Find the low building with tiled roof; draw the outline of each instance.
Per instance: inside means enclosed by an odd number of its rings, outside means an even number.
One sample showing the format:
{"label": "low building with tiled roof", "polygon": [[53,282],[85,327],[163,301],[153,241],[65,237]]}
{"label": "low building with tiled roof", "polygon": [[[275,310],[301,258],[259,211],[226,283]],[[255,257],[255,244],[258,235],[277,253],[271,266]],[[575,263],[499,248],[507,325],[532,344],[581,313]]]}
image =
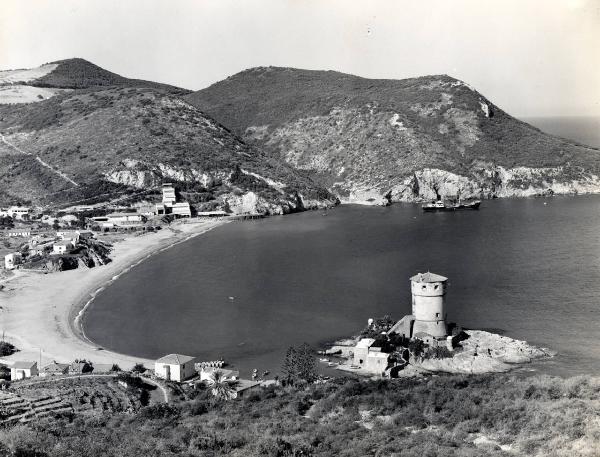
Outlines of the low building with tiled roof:
{"label": "low building with tiled roof", "polygon": [[169,354],[155,361],[155,375],[166,380],[180,382],[190,378],[196,375],[195,364],[196,358],[194,357],[180,354]]}
{"label": "low building with tiled roof", "polygon": [[45,376],[64,375],[68,374],[69,370],[69,364],[56,363],[55,361],[43,367],[40,373],[40,376]]}
{"label": "low building with tiled roof", "polygon": [[11,367],[11,380],[19,380],[28,378],[38,375],[38,368],[36,362],[26,361],[15,361]]}

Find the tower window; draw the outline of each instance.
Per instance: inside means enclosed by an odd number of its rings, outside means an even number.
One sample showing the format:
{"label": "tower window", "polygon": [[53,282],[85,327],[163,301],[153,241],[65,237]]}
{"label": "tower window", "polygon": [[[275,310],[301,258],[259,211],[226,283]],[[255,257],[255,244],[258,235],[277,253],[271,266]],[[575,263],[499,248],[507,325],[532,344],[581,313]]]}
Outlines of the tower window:
{"label": "tower window", "polygon": [[436,317],[439,317],[440,313],[436,313]]}
{"label": "tower window", "polygon": [[437,283],[434,287],[435,291],[436,290],[440,287],[439,286]]}
{"label": "tower window", "polygon": [[426,285],[423,285],[422,288],[422,290],[425,290],[426,289]]}

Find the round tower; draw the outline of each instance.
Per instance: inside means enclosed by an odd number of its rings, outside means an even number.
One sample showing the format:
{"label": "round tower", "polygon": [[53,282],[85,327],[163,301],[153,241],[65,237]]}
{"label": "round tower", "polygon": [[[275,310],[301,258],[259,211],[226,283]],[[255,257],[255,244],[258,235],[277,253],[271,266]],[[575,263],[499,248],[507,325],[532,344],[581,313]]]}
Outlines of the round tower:
{"label": "round tower", "polygon": [[426,273],[419,273],[411,278],[412,308],[412,313],[415,319],[412,335],[422,332],[426,333],[434,337],[443,337],[447,336],[445,301],[447,278],[433,273],[428,272]]}

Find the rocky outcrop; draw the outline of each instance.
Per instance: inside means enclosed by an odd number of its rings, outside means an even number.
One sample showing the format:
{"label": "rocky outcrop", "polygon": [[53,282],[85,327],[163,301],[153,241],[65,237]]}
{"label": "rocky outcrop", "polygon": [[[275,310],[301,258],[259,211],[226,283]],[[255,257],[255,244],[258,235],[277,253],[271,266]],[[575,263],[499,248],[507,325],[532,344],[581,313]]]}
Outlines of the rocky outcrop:
{"label": "rocky outcrop", "polygon": [[551,357],[556,354],[548,349],[535,347],[522,340],[518,340],[485,331],[471,330],[466,331],[469,338],[462,341],[452,357],[436,359],[432,358],[410,362],[417,368],[429,371],[462,374],[479,374],[509,371],[516,364],[528,363],[537,359]]}
{"label": "rocky outcrop", "polygon": [[381,204],[396,202],[416,202],[447,198],[476,199],[511,197],[523,197],[557,195],[570,195],[600,193],[600,177],[580,169],[566,170],[562,167],[542,168],[517,167],[507,169],[501,166],[475,167],[467,177],[444,170],[427,168],[416,172],[390,188],[377,186],[370,188],[367,183],[351,184],[347,187],[337,186],[338,192],[340,188],[347,196],[341,199],[346,203]]}

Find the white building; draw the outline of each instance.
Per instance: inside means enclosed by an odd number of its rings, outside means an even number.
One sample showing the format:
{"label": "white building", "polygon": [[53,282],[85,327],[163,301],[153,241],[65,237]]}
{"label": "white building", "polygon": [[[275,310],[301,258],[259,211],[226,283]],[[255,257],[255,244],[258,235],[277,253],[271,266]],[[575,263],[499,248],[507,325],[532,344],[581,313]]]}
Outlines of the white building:
{"label": "white building", "polygon": [[357,344],[354,349],[354,354],[353,361],[354,365],[361,366],[366,362],[367,356],[369,352],[369,348],[372,346],[375,341],[373,338],[362,338]]}
{"label": "white building", "polygon": [[14,219],[19,220],[29,219],[30,211],[30,207],[12,206],[6,211],[6,214],[10,216]]}
{"label": "white building", "polygon": [[175,189],[171,183],[162,183],[162,204],[167,207],[171,207],[176,201],[176,196]]}
{"label": "white building", "polygon": [[16,229],[8,232],[7,236],[10,237],[28,237],[32,235],[32,233],[30,229]]}
{"label": "white building", "polygon": [[4,261],[5,269],[9,270],[13,270],[18,265],[22,263],[22,256],[20,253],[16,252],[5,255]]}
{"label": "white building", "polygon": [[188,202],[180,202],[178,203],[174,203],[172,206],[172,214],[181,217],[191,217],[191,211],[190,206]]}
{"label": "white building", "polygon": [[155,372],[156,376],[169,381],[181,382],[196,375],[196,371],[194,366],[196,358],[194,357],[178,354],[169,354],[155,361]]}
{"label": "white building", "polygon": [[53,244],[53,254],[65,254],[70,252],[74,247],[73,243],[69,241],[61,241]]}
{"label": "white building", "polygon": [[70,241],[73,245],[74,246],[78,244],[79,242],[79,238],[80,236],[78,231],[70,230],[65,230],[61,231],[57,231],[56,234],[57,238],[64,241]]}
{"label": "white building", "polygon": [[141,214],[134,212],[124,212],[122,213],[112,213],[105,216],[100,216],[94,217],[91,219],[103,228],[124,227],[122,228],[141,226],[147,219]]}
{"label": "white building", "polygon": [[19,380],[28,378],[38,375],[38,368],[36,362],[15,361],[11,368],[11,380]]}

